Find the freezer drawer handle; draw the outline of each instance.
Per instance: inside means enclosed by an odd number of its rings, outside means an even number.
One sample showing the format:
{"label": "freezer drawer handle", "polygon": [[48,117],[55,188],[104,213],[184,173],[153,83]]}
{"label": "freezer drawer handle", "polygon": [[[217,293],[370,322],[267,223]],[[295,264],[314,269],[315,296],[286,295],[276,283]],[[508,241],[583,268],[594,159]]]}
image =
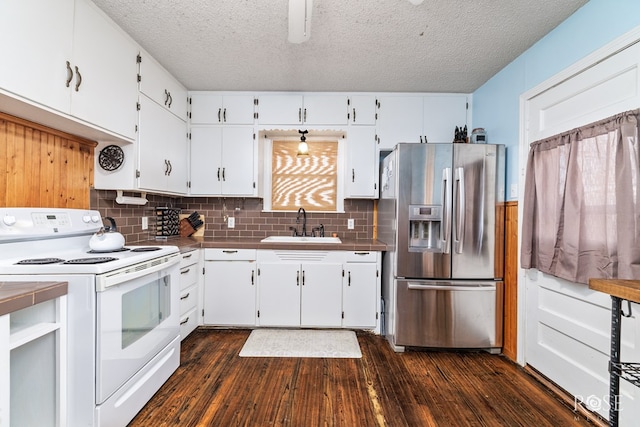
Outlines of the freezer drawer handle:
{"label": "freezer drawer handle", "polygon": [[473,284],[457,285],[437,285],[423,284],[411,282],[408,282],[408,289],[413,290],[435,290],[458,291],[495,291],[495,285],[477,285]]}

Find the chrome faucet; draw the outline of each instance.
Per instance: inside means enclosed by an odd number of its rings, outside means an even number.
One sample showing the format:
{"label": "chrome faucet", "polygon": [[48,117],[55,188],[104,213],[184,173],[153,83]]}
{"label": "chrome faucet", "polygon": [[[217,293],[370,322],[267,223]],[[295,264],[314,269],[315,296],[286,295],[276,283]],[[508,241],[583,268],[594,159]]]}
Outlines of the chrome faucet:
{"label": "chrome faucet", "polygon": [[302,227],[302,236],[307,236],[306,227],[306,213],[305,209],[301,207],[298,211],[296,219],[296,224],[300,223],[300,219],[301,213],[303,218]]}

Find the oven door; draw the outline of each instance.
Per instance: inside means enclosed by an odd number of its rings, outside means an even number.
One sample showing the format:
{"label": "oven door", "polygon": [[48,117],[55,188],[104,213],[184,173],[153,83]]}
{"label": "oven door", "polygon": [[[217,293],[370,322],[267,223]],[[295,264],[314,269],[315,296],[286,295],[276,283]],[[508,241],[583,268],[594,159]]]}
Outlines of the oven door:
{"label": "oven door", "polygon": [[[96,403],[101,404],[173,340],[179,336],[179,256],[166,257],[160,265],[152,261],[111,273],[103,280],[97,277],[97,342]],[[106,285],[100,286],[101,281]]]}

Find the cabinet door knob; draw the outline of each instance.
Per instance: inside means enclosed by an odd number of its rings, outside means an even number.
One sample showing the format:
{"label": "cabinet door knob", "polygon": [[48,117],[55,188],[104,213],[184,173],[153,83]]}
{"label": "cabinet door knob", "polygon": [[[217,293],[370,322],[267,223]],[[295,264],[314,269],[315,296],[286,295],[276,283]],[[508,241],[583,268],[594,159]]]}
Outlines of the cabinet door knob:
{"label": "cabinet door knob", "polygon": [[66,87],[69,87],[71,82],[73,78],[73,71],[72,69],[69,61],[66,61],[67,74]]}
{"label": "cabinet door knob", "polygon": [[76,81],[75,90],[77,93],[79,90],[79,88],[82,82],[82,77],[77,66],[75,66],[76,77]]}

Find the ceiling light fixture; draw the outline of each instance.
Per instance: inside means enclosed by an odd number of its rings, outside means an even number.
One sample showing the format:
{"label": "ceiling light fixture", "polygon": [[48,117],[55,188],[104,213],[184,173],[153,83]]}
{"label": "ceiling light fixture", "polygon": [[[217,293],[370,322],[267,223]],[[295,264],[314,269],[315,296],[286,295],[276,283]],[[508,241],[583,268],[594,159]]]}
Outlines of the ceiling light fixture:
{"label": "ceiling light fixture", "polygon": [[309,154],[308,143],[307,145],[305,134],[309,133],[308,132],[307,130],[301,131],[303,130],[299,130],[297,131],[301,134],[297,155],[298,157],[303,156],[308,156]]}
{"label": "ceiling light fixture", "polygon": [[288,27],[289,25],[288,41],[292,43],[301,43],[309,40],[310,36],[311,16],[313,0],[289,0],[289,8]]}

